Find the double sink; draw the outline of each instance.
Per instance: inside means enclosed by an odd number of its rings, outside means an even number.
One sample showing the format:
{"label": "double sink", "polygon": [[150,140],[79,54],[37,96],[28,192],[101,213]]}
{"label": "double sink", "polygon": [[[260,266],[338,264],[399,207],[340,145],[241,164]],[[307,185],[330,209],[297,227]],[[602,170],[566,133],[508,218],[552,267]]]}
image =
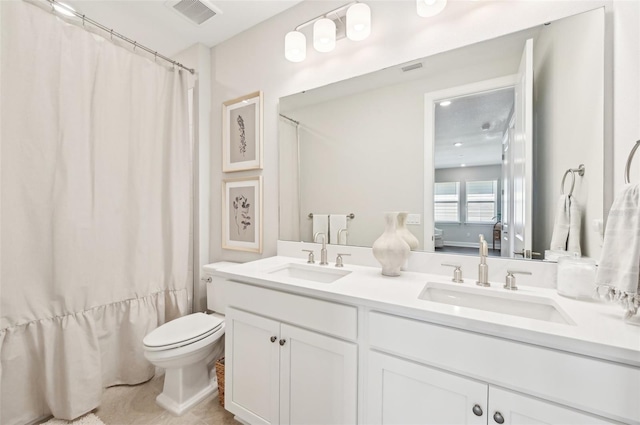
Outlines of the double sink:
{"label": "double sink", "polygon": [[[416,298],[426,301],[526,318],[569,325],[575,325],[566,312],[562,310],[554,300],[543,296],[499,289],[491,289],[478,287],[471,285],[465,285],[435,282],[427,282]],[[276,278],[290,278],[318,283],[331,284],[353,272],[344,269],[323,267],[310,264],[288,263],[266,272]]]}

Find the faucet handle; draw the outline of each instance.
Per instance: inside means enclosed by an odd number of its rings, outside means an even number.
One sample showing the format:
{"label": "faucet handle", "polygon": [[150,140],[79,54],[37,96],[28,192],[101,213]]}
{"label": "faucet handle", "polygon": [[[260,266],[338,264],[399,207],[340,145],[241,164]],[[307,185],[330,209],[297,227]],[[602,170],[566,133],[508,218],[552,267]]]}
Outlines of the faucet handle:
{"label": "faucet handle", "polygon": [[441,263],[442,266],[453,267],[455,268],[453,274],[453,276],[452,281],[456,283],[463,283],[464,281],[462,277],[461,265],[457,264],[455,264]]}
{"label": "faucet handle", "polygon": [[512,290],[516,290],[518,289],[516,285],[516,277],[513,275],[516,274],[532,275],[532,273],[527,271],[507,270],[507,275],[505,279],[505,283],[503,287],[505,289]]}
{"label": "faucet handle", "polygon": [[308,252],[308,258],[307,263],[310,264],[314,264],[315,262],[314,256],[314,252],[315,251],[311,250],[304,249],[300,251]]}
{"label": "faucet handle", "polygon": [[342,267],[344,266],[342,256],[349,256],[352,254],[342,253],[338,253],[337,256],[336,260],[335,267]]}

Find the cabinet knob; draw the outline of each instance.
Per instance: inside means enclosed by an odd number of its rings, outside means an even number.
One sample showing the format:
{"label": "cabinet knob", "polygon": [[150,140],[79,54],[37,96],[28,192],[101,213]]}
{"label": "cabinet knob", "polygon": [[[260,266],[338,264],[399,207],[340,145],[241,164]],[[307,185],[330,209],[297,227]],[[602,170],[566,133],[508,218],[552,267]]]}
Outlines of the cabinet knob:
{"label": "cabinet knob", "polygon": [[280,346],[281,346],[285,345],[286,341],[285,339],[280,339],[279,342]]}
{"label": "cabinet knob", "polygon": [[472,409],[473,413],[477,416],[481,416],[483,415],[483,411],[481,407],[477,404],[475,404]]}
{"label": "cabinet knob", "polygon": [[493,416],[494,421],[499,424],[503,424],[504,422],[504,418],[500,412],[495,412]]}
{"label": "cabinet knob", "polygon": [[270,340],[272,343],[276,341],[277,337],[276,336],[272,336],[271,335]]}

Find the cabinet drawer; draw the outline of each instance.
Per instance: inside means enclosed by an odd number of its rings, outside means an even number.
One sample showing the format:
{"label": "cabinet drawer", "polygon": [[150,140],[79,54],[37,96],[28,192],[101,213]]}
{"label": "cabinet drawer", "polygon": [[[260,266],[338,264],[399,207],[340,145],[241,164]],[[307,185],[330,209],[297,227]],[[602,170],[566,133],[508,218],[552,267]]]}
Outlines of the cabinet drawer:
{"label": "cabinet drawer", "polygon": [[226,281],[225,286],[226,305],[293,324],[297,326],[317,331],[344,339],[355,340],[357,336],[357,307],[355,307],[306,297],[236,282]]}
{"label": "cabinet drawer", "polygon": [[640,416],[640,369],[624,365],[531,345],[377,312],[369,314],[369,341],[372,348],[441,368],[493,384],[505,387],[538,397],[625,422],[639,423]]}

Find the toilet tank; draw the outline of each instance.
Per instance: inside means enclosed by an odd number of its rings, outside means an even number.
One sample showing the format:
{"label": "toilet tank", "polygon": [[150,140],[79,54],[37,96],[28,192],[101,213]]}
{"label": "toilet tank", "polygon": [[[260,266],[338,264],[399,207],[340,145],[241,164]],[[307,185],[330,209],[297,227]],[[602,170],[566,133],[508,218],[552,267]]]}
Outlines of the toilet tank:
{"label": "toilet tank", "polygon": [[238,264],[231,262],[218,262],[203,266],[203,278],[206,279],[207,307],[208,309],[221,314],[225,314],[225,308],[226,304],[224,292],[224,287],[227,280],[223,278],[212,275],[216,270],[233,265]]}

